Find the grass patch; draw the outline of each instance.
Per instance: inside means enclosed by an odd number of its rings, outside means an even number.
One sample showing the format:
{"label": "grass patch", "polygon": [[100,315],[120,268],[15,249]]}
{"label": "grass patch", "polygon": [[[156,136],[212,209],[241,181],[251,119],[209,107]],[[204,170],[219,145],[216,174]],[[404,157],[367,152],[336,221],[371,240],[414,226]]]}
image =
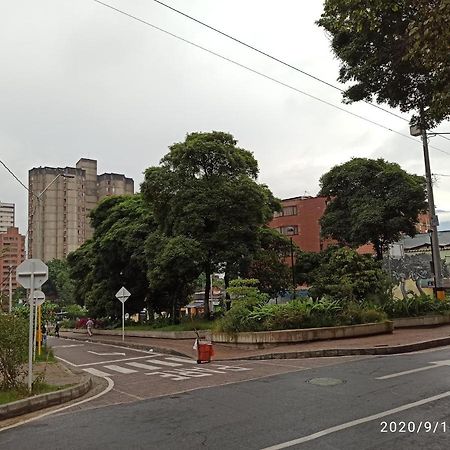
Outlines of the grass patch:
{"label": "grass patch", "polygon": [[41,347],[41,355],[38,354],[38,350],[36,348],[36,357],[35,361],[38,362],[56,363],[56,359],[55,357],[52,349],[46,345]]}
{"label": "grass patch", "polygon": [[57,391],[72,386],[71,384],[65,385],[60,386],[52,385],[42,382],[35,382],[32,387],[32,391],[31,396],[28,392],[26,386],[17,389],[11,390],[0,390],[0,405],[12,402],[26,398],[32,396]]}

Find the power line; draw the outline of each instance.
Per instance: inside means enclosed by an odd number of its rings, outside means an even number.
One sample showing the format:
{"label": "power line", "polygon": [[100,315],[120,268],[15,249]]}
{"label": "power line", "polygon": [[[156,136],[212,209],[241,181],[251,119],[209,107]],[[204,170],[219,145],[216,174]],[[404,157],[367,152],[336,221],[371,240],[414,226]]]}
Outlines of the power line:
{"label": "power line", "polygon": [[29,191],[29,188],[21,181],[5,163],[1,160],[0,161],[0,162],[5,168],[20,184],[28,191]]}
{"label": "power line", "polygon": [[[206,52],[262,77],[315,100],[372,124],[416,142],[419,142],[413,137],[392,129],[387,126],[350,111],[342,107],[315,96],[286,83],[272,77],[234,60],[193,42],[187,39],[166,30],[147,21],[99,0],[92,0],[95,2],[123,15],[131,19],[135,20],[172,37]],[[450,152],[441,149],[434,146],[428,146],[449,156],[450,156]]]}
{"label": "power line", "polygon": [[[307,72],[304,70],[268,53],[253,46],[198,19],[163,2],[159,0],[152,0],[155,2],[166,8],[191,20],[211,30],[248,48],[266,57],[317,81],[342,93],[345,93],[345,90],[312,74]],[[369,105],[393,116],[409,123],[409,120],[393,112],[367,100],[363,100],[363,102]],[[450,139],[445,136],[439,136],[442,138],[450,141]],[[97,0],[93,0],[99,2]]]}

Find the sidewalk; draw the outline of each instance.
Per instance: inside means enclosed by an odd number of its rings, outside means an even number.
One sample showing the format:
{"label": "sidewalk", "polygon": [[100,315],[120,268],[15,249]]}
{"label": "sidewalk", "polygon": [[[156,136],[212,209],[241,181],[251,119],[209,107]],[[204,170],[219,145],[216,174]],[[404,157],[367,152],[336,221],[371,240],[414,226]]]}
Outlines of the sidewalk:
{"label": "sidewalk", "polygon": [[[353,338],[309,342],[276,346],[262,349],[243,349],[220,344],[214,344],[214,360],[267,359],[302,358],[328,356],[340,356],[360,354],[388,354],[408,352],[441,346],[450,345],[450,325],[444,325],[435,327],[407,328],[397,329],[391,334],[387,334]],[[143,337],[125,337],[125,343],[117,336],[100,335],[89,338],[86,333],[61,332],[61,337],[67,338],[120,345],[166,353],[185,356],[195,359],[197,354],[192,348],[194,341],[189,339],[185,340],[162,339]]]}

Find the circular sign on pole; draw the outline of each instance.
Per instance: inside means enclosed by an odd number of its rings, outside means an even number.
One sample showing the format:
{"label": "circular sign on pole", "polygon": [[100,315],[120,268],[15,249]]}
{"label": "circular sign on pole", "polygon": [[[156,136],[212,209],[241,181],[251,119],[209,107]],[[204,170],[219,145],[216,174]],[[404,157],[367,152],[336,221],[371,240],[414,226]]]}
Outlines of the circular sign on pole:
{"label": "circular sign on pole", "polygon": [[35,290],[33,296],[33,302],[31,302],[31,299],[28,299],[28,303],[32,304],[34,306],[41,306],[45,301],[45,294],[40,290]]}
{"label": "circular sign on pole", "polygon": [[[16,279],[19,284],[25,288],[29,289],[34,288],[38,288],[42,286],[48,279],[48,266],[39,259],[27,259],[19,265],[16,269]],[[33,279],[33,286],[31,285]]]}

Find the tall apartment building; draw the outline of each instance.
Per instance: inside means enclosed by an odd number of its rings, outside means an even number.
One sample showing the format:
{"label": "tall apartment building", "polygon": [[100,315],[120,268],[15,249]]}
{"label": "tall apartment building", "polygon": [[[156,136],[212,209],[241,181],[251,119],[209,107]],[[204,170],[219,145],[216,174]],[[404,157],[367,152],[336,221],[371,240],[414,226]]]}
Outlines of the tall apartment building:
{"label": "tall apartment building", "polygon": [[0,265],[1,291],[5,294],[9,289],[9,274],[11,269],[12,281],[12,288],[14,291],[17,287],[16,276],[16,267],[25,260],[25,236],[21,235],[17,227],[9,227],[6,231],[0,233]]}
{"label": "tall apartment building", "polygon": [[89,214],[101,199],[109,195],[134,194],[134,181],[121,174],[106,173],[101,175],[97,175],[97,160],[82,158],[77,163],[75,167],[56,168],[44,167],[34,168],[29,171],[29,226],[28,253],[30,258],[37,258],[47,261],[64,258],[69,253],[75,250],[87,240],[92,237],[93,231],[90,225]]}
{"label": "tall apartment building", "polygon": [[0,201],[0,233],[6,232],[9,227],[14,227],[15,223],[15,205],[12,203],[4,203]]}

